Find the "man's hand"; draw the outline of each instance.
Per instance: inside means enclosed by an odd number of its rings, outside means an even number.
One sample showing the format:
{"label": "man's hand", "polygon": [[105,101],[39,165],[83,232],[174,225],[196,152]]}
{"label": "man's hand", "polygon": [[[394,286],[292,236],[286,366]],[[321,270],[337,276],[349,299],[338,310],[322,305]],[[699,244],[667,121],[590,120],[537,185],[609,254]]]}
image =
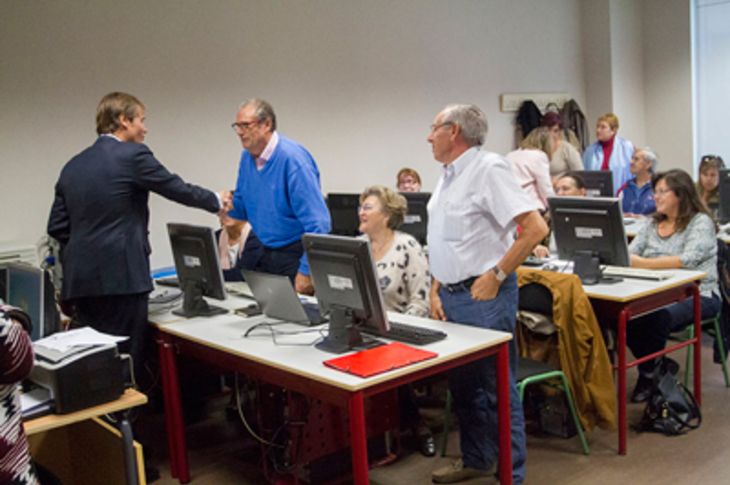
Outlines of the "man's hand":
{"label": "man's hand", "polygon": [[309,295],[314,295],[314,288],[310,276],[301,273],[297,273],[295,279],[295,288],[297,293]]}
{"label": "man's hand", "polygon": [[482,301],[494,299],[496,297],[499,290],[500,283],[498,281],[494,272],[489,270],[477,278],[471,287],[471,295],[474,300]]}
{"label": "man's hand", "polygon": [[219,212],[227,213],[233,209],[233,196],[231,190],[220,191],[219,194],[221,200],[222,206]]}
{"label": "man's hand", "polygon": [[446,321],[446,317],[438,291],[440,287],[440,283],[433,279],[430,295],[430,302],[431,310],[430,315],[432,319]]}

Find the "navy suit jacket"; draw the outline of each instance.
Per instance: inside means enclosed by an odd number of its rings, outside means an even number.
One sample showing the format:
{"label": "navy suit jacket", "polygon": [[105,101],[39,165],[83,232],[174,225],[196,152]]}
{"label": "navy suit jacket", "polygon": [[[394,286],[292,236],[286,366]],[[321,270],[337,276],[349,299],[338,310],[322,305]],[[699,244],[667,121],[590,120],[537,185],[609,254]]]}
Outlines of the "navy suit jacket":
{"label": "navy suit jacket", "polygon": [[216,194],[204,188],[186,183],[178,176],[169,172],[154,156],[147,145],[120,141],[110,136],[100,136],[93,145],[71,159],[63,168],[55,188],[55,196],[47,227],[47,233],[62,244],[63,281],[61,295],[62,300],[84,297],[124,295],[148,292],[152,289],[149,264],[150,245],[148,239],[148,200],[150,191],[179,203],[215,212],[220,208]]}

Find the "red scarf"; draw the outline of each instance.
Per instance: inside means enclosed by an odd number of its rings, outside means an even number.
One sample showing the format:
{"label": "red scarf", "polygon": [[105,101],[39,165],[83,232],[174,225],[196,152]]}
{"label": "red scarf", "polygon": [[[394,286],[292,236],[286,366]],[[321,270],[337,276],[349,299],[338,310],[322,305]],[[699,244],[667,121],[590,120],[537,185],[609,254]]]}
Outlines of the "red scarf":
{"label": "red scarf", "polygon": [[611,139],[605,142],[600,141],[603,151],[603,159],[601,167],[601,170],[609,170],[609,164],[614,145],[615,134]]}

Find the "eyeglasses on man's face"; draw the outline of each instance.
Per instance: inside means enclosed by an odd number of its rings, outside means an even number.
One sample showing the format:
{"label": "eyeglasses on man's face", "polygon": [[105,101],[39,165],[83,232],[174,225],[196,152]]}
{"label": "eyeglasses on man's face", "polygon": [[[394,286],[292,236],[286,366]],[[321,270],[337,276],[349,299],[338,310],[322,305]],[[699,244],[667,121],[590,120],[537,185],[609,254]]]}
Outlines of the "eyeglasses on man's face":
{"label": "eyeglasses on man's face", "polygon": [[231,128],[236,132],[241,131],[247,131],[253,127],[255,125],[259,124],[261,120],[253,120],[255,121],[243,122],[235,122],[231,124]]}
{"label": "eyeglasses on man's face", "polygon": [[433,133],[440,129],[440,128],[453,125],[453,122],[452,122],[446,121],[448,122],[444,122],[436,124],[431,124],[430,129],[431,133]]}

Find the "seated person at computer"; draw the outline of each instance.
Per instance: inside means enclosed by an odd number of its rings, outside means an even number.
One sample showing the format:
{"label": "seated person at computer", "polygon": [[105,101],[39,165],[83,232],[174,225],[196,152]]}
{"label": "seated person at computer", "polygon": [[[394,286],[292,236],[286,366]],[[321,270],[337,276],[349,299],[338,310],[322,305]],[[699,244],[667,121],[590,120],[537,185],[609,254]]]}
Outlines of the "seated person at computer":
{"label": "seated person at computer", "polygon": [[[402,223],[407,210],[407,202],[403,196],[383,186],[368,187],[361,195],[359,214],[360,223],[359,230],[369,239],[386,310],[423,317],[427,317],[430,309],[429,295],[431,278],[425,253],[419,243],[411,235],[395,230]],[[427,456],[433,456],[435,452],[435,443],[431,432],[420,416],[414,397],[414,391],[409,385],[401,388],[399,399],[401,403],[401,421],[406,428],[412,428],[414,436],[418,436],[420,451]]]}
{"label": "seated person at computer", "polygon": [[243,281],[241,269],[254,269],[262,253],[262,247],[261,243],[252,231],[248,222],[235,219],[223,212],[219,217],[222,228],[215,232],[218,244],[220,264],[225,281]]}
{"label": "seated person at computer", "polygon": [[402,168],[397,175],[397,188],[399,192],[420,192],[422,184],[420,176],[416,170],[409,168]]}
{"label": "seated person at computer", "polygon": [[[702,319],[713,318],[721,308],[718,293],[717,260],[717,245],[714,222],[700,200],[690,176],[682,170],[671,170],[657,175],[653,182],[656,204],[656,210],[651,221],[642,227],[629,246],[632,267],[659,269],[681,268],[702,271],[708,275],[700,282]],[[693,322],[693,299],[689,298],[637,319],[627,326],[627,344],[637,358],[662,350],[665,346],[670,332],[679,331]],[[652,360],[639,365],[639,377],[631,398],[633,402],[647,401],[652,389],[652,380],[658,361]],[[675,372],[677,365],[669,360],[668,370]]]}
{"label": "seated person at computer", "polygon": [[0,305],[0,431],[0,478],[0,484],[35,484],[39,483],[30,457],[27,438],[22,424],[19,383],[28,376],[33,366],[34,358],[33,349],[30,337],[30,318],[21,311],[12,307]]}
{"label": "seated person at computer", "polygon": [[630,161],[634,151],[634,146],[630,141],[616,135],[620,124],[618,118],[614,113],[607,113],[598,118],[596,128],[596,135],[597,141],[587,147],[583,155],[583,163],[586,170],[610,170],[613,175],[613,194],[617,193],[619,188],[631,178]]}
{"label": "seated person at computer", "polygon": [[505,158],[510,162],[512,170],[519,184],[532,200],[537,203],[541,212],[547,210],[547,198],[554,195],[550,174],[550,157],[553,151],[550,131],[545,127],[539,127],[532,131],[529,136],[521,142],[518,149],[506,154]]}
{"label": "seated person at computer", "polygon": [[704,155],[701,160],[699,167],[699,179],[696,186],[700,199],[710,211],[715,216],[719,205],[719,171],[725,168],[724,160],[719,156],[713,155]]}
{"label": "seated person at computer", "polygon": [[[584,180],[579,174],[568,172],[558,176],[555,182],[554,188],[556,196],[585,197],[587,192]],[[540,258],[546,258],[550,256],[551,248],[554,252],[556,248],[554,239],[552,235],[552,230],[541,243],[537,245],[532,252],[533,256]],[[549,212],[546,212],[543,216],[550,227]]]}
{"label": "seated person at computer", "polygon": [[617,195],[621,197],[622,201],[622,209],[624,216],[631,217],[639,217],[653,213],[656,209],[652,187],[651,180],[656,168],[658,162],[657,157],[651,149],[647,147],[636,149],[631,159],[630,170],[634,177],[625,183],[619,190]]}

